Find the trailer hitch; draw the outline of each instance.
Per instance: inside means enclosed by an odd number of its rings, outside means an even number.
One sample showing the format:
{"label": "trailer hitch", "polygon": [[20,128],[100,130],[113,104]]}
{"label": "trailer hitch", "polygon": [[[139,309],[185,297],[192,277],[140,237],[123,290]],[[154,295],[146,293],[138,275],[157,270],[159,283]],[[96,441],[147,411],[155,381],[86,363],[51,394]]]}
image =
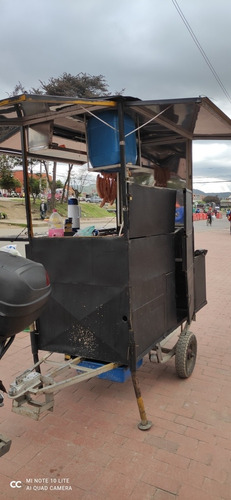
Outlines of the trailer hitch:
{"label": "trailer hitch", "polygon": [[[0,457],[7,453],[9,451],[11,444],[11,440],[7,437],[1,434],[0,435]],[[4,398],[2,394],[0,392],[0,406],[4,406]],[[3,389],[5,393],[6,391],[1,381],[0,380],[0,385]]]}
{"label": "trailer hitch", "polygon": [[11,444],[11,440],[9,439],[5,436],[1,434],[0,435],[0,457],[4,455],[9,451]]}
{"label": "trailer hitch", "polygon": [[[9,451],[11,444],[11,440],[7,437],[2,434],[0,434],[0,457],[4,455]],[[2,395],[0,391],[0,407],[4,406],[4,398],[3,393]],[[1,380],[0,381],[0,390],[6,393],[7,392]]]}
{"label": "trailer hitch", "polygon": [[[109,363],[95,369],[87,368],[81,365],[82,357],[77,357],[68,361],[62,362],[50,359],[53,353],[48,353],[30,369],[26,370],[13,381],[10,385],[8,395],[13,400],[12,405],[12,411],[19,414],[38,420],[41,415],[44,411],[53,411],[54,405],[54,393],[61,389],[92,378],[118,367],[117,363]],[[42,363],[49,366],[50,370],[44,375],[37,371]],[[71,368],[75,370],[75,375],[70,377],[62,376]],[[61,379],[56,381],[55,377],[62,375]]]}

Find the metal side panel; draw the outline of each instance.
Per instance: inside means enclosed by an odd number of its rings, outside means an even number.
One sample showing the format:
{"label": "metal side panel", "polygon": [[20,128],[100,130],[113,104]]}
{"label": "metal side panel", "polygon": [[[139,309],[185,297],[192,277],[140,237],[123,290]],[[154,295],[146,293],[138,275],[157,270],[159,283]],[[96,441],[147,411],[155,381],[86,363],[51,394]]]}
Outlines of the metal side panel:
{"label": "metal side panel", "polygon": [[188,190],[185,190],[185,208],[186,206],[185,215],[185,231],[186,235],[185,246],[185,264],[186,268],[185,269],[187,277],[187,288],[188,310],[188,322],[190,323],[193,317],[194,313],[194,240],[193,229],[192,206],[192,192]]}
{"label": "metal side panel", "polygon": [[194,273],[195,295],[195,312],[197,312],[203,307],[207,304],[206,293],[206,274],[205,255],[201,254],[201,255],[196,256],[194,260]]}
{"label": "metal side panel", "polygon": [[131,293],[131,320],[134,333],[138,357],[145,353],[158,341],[169,332],[177,326],[176,308],[175,281],[174,234],[164,235],[133,239],[129,243],[129,269]]}
{"label": "metal side panel", "polygon": [[188,319],[189,323],[190,323],[193,317],[194,311],[194,260],[193,239],[193,235],[192,233],[188,233],[187,235],[186,233],[186,269],[187,287],[187,291],[188,313]]}
{"label": "metal side panel", "polygon": [[150,187],[133,184],[129,184],[129,237],[134,238],[155,235],[167,234],[174,231],[175,223],[175,214],[176,190],[171,189]]}
{"label": "metal side panel", "polygon": [[33,239],[31,243],[27,248],[27,256],[33,260],[42,262],[48,272],[51,281],[52,293],[48,306],[38,320],[38,349],[77,355],[94,360],[105,361],[113,361],[124,364],[128,363],[128,335],[129,301],[128,278],[127,244],[123,238],[113,237],[93,237],[85,238],[79,237],[67,238],[59,238]]}

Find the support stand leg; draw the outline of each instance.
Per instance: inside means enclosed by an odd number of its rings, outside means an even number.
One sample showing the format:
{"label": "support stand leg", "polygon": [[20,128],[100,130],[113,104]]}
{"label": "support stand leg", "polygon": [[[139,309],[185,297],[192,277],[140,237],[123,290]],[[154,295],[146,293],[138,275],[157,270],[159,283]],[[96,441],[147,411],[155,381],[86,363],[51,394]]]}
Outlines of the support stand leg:
{"label": "support stand leg", "polygon": [[[35,328],[35,324],[33,323],[34,324],[30,325],[30,333],[31,347],[33,358],[34,364],[37,364],[39,361],[38,351],[37,342],[36,332]],[[40,365],[38,365],[35,369],[35,370],[37,373],[41,373]]]}
{"label": "support stand leg", "polygon": [[141,393],[138,380],[137,378],[136,371],[132,373],[132,380],[135,393],[139,410],[141,421],[138,425],[139,430],[148,430],[152,427],[152,422],[147,420],[147,418],[144,406],[143,399],[141,395]]}
{"label": "support stand leg", "polygon": [[132,331],[130,331],[130,343],[129,356],[130,368],[132,379],[134,389],[137,401],[139,411],[140,415],[141,421],[138,425],[139,430],[147,430],[151,428],[152,424],[151,422],[147,420],[146,414],[144,406],[143,399],[141,395],[141,391],[139,385],[137,374],[136,366],[137,362],[136,352],[136,348],[134,340],[134,335]]}

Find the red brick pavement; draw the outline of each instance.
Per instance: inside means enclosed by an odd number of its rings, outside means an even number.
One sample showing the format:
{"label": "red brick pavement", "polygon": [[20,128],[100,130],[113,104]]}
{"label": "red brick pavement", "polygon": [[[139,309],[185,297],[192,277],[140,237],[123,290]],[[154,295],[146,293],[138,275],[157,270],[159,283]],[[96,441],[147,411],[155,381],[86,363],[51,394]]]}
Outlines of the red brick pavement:
{"label": "red brick pavement", "polygon": [[[32,499],[99,500],[105,499],[138,500],[143,499],[166,500],[231,500],[231,494],[231,329],[230,303],[231,299],[231,277],[230,260],[231,238],[226,221],[216,221],[211,228],[205,227],[204,221],[195,222],[195,234],[196,248],[208,248],[206,260],[208,305],[197,314],[197,321],[190,326],[198,341],[198,358],[193,374],[188,380],[181,380],[175,375],[174,358],[164,365],[157,365],[146,359],[138,374],[147,414],[154,424],[149,431],[143,432],[136,428],[139,417],[131,380],[119,385],[106,380],[93,379],[63,390],[56,394],[54,412],[45,415],[39,422],[11,413],[11,401],[6,397],[4,407],[0,408],[1,423],[0,432],[9,436],[12,440],[11,450],[0,460],[0,497],[6,499]],[[28,333],[20,333],[1,363],[1,377],[8,387],[16,375],[32,364]],[[22,488],[10,488],[11,480],[22,482]],[[61,486],[72,488],[59,490]],[[58,485],[58,490],[50,489]]]}

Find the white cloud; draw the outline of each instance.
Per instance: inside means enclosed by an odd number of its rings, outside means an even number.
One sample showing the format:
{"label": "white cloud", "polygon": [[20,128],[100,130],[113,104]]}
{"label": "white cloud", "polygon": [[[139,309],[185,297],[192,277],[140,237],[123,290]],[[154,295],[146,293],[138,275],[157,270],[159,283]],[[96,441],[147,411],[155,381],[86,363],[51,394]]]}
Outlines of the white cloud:
{"label": "white cloud", "polygon": [[[39,86],[39,80],[47,82],[50,77],[57,77],[67,72],[73,75],[83,72],[93,75],[104,75],[112,94],[125,88],[125,94],[143,99],[159,99],[166,98],[207,96],[227,114],[231,116],[231,105],[192,39],[171,0],[96,0],[86,0],[82,2],[75,0],[41,0],[37,3],[30,0],[1,0],[0,58],[1,62],[0,87],[0,99],[3,99],[12,92],[19,80],[27,90]],[[230,58],[231,34],[230,26],[231,10],[231,2],[220,0],[218,4],[209,0],[188,2],[181,0],[179,4],[188,22],[225,87],[230,92],[231,71]],[[202,146],[194,148],[195,174],[206,173],[206,177],[218,177],[222,171],[225,176],[225,168],[230,168],[230,148],[216,143],[206,151]],[[219,174],[214,170],[219,167]]]}
{"label": "white cloud", "polygon": [[193,185],[194,189],[197,189],[206,193],[224,193],[231,192],[231,180],[230,182],[226,182],[222,181],[218,178],[204,178],[196,177],[198,178],[194,178],[194,182]]}
{"label": "white cloud", "polygon": [[[208,161],[209,160],[213,161],[218,159],[222,156],[223,157],[230,149],[231,151],[231,144],[230,147],[227,143],[219,142],[215,142],[211,143],[211,141],[206,142],[204,140],[203,143],[197,142],[194,143],[193,150],[193,159],[195,163],[197,163],[204,160]],[[231,161],[231,156],[230,158],[230,163]]]}
{"label": "white cloud", "polygon": [[207,144],[204,140],[201,144],[199,141],[193,144],[193,184],[194,188],[206,192],[226,192],[231,191],[231,143],[227,142],[214,142],[208,141]]}

